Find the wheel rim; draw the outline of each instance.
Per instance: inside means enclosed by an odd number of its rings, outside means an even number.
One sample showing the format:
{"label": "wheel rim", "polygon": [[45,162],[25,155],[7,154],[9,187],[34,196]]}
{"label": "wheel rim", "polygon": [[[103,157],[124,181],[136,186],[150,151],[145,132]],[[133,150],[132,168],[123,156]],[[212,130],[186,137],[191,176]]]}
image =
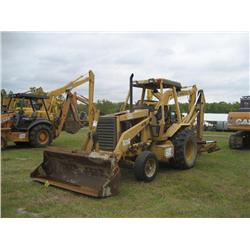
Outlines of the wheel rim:
{"label": "wheel rim", "polygon": [[145,172],[146,176],[150,178],[151,177],[155,174],[156,168],[156,163],[154,159],[148,159],[145,165]]}
{"label": "wheel rim", "polygon": [[188,161],[192,161],[194,156],[194,153],[195,149],[194,144],[191,138],[186,142],[185,151],[185,157]]}
{"label": "wheel rim", "polygon": [[46,144],[48,142],[49,138],[48,132],[45,130],[41,130],[39,134],[38,135],[38,140],[40,144]]}

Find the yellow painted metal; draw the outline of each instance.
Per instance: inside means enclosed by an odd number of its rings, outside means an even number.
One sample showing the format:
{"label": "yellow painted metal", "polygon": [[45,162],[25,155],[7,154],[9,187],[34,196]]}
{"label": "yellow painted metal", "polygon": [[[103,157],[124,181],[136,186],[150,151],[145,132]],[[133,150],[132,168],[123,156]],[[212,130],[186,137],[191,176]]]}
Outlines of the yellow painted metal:
{"label": "yellow painted metal", "polygon": [[[96,110],[94,114],[94,119],[91,120],[94,121],[90,124],[89,122],[89,130],[88,137],[85,141],[85,142],[82,147],[82,151],[88,153],[88,154],[91,153],[92,150],[94,145],[94,141],[93,137],[96,132],[97,127],[100,114],[100,111],[98,110]],[[98,152],[98,145],[96,145],[96,148]]]}
{"label": "yellow painted metal", "polygon": [[[197,134],[200,141],[202,139],[202,135],[204,119],[204,111],[205,99],[202,91],[200,95],[200,103],[196,105],[197,99],[197,88],[195,84],[190,88],[184,88],[178,91],[173,87],[165,91],[161,82],[159,84],[160,92],[154,92],[151,90],[147,90],[147,100],[143,100],[145,97],[145,90],[142,90],[142,93],[140,103],[155,107],[154,111],[148,113],[148,109],[137,109],[132,112],[127,111],[126,113],[123,112],[115,114],[118,120],[118,124],[121,122],[139,119],[131,128],[121,133],[118,133],[119,140],[113,153],[119,159],[126,154],[129,149],[134,148],[130,145],[123,145],[123,142],[130,144],[132,138],[141,132],[141,140],[142,144],[148,140],[152,140],[152,130],[151,126],[159,127],[159,135],[153,137],[153,141],[165,142],[176,134],[182,127],[194,127],[194,124],[199,120],[198,124],[196,124],[197,128]],[[177,118],[177,122],[172,124],[170,127],[166,128],[165,115],[165,109],[171,99],[174,99]],[[178,100],[180,96],[189,96],[189,105],[189,111],[186,116],[182,116]],[[161,119],[157,122],[155,116],[159,110],[161,114]],[[159,101],[154,103],[147,101],[153,99],[154,96]],[[140,85],[148,83],[146,81],[140,81]],[[128,101],[128,94],[124,105],[127,106],[126,101]],[[94,150],[99,150],[99,148],[95,148]],[[139,120],[143,118],[145,120]]]}
{"label": "yellow painted metal", "polygon": [[203,135],[204,116],[205,108],[205,97],[203,91],[200,91],[200,97],[199,95],[200,100],[199,104],[196,105],[197,124],[197,137],[199,141],[202,141]]}
{"label": "yellow painted metal", "polygon": [[9,131],[6,135],[7,142],[8,141],[23,142],[28,142],[29,140],[29,133],[27,132],[11,132]]}
{"label": "yellow painted metal", "polygon": [[114,151],[115,156],[116,154],[116,159],[119,160],[128,149],[132,139],[140,132],[149,124],[150,118],[147,118],[143,120],[135,125],[131,128],[122,133]]}
{"label": "yellow painted metal", "polygon": [[174,86],[173,88],[173,96],[175,101],[175,105],[177,117],[178,123],[181,123],[181,114],[179,105],[178,101],[178,97],[176,92],[176,88]]}
{"label": "yellow painted metal", "polygon": [[174,154],[174,147],[173,143],[169,140],[168,140],[164,142],[164,143],[156,145],[157,144],[153,144],[151,148],[150,148],[151,150],[156,156],[159,161],[169,161],[169,160]]}
{"label": "yellow painted metal", "polygon": [[149,114],[148,111],[148,110],[143,109],[139,110],[141,109],[137,110],[136,110],[133,112],[132,113],[128,112],[124,114],[122,114],[119,116],[119,120],[120,122],[125,121],[134,120],[132,119],[137,119],[145,117]]}

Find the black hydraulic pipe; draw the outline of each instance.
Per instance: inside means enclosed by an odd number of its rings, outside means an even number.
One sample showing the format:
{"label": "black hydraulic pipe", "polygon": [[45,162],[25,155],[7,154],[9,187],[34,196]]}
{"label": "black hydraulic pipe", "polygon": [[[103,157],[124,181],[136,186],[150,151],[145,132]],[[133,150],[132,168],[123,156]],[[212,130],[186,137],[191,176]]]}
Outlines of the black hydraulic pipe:
{"label": "black hydraulic pipe", "polygon": [[132,73],[130,77],[130,85],[129,83],[130,89],[129,88],[130,93],[130,112],[133,112],[133,80],[134,74]]}

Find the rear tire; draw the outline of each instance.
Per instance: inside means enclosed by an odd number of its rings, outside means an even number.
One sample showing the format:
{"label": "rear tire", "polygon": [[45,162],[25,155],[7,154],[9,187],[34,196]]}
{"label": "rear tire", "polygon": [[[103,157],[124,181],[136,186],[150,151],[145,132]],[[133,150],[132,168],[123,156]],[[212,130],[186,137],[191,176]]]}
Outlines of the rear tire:
{"label": "rear tire", "polygon": [[176,169],[182,169],[180,170],[188,169],[192,168],[194,166],[197,156],[197,140],[194,131],[188,128],[183,129],[185,130],[180,131],[174,136],[172,141],[174,145],[174,158],[171,159],[171,166]]}
{"label": "rear tire", "polygon": [[157,174],[159,165],[156,157],[152,152],[148,151],[144,151],[138,155],[135,162],[135,167],[134,171],[136,179],[140,181],[142,181],[149,182],[153,180]]}
{"label": "rear tire", "polygon": [[32,128],[30,132],[29,143],[32,147],[37,147],[37,148],[41,147],[45,147],[52,143],[52,135],[51,128],[48,126],[44,124],[40,124]]}

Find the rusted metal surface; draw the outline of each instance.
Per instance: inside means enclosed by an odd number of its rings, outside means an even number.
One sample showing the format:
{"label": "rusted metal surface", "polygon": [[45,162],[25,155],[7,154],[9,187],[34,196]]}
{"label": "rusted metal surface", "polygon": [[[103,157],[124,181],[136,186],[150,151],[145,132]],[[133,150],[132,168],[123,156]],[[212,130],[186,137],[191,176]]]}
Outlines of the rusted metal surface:
{"label": "rusted metal surface", "polygon": [[68,152],[60,150],[60,153],[55,149],[52,149],[44,151],[44,160],[31,174],[31,178],[40,182],[46,182],[49,184],[65,189],[84,194],[97,197],[106,197],[117,194],[120,180],[120,175],[118,166],[116,166],[113,159],[108,156],[98,157],[98,155],[93,154],[87,155],[83,153]]}

